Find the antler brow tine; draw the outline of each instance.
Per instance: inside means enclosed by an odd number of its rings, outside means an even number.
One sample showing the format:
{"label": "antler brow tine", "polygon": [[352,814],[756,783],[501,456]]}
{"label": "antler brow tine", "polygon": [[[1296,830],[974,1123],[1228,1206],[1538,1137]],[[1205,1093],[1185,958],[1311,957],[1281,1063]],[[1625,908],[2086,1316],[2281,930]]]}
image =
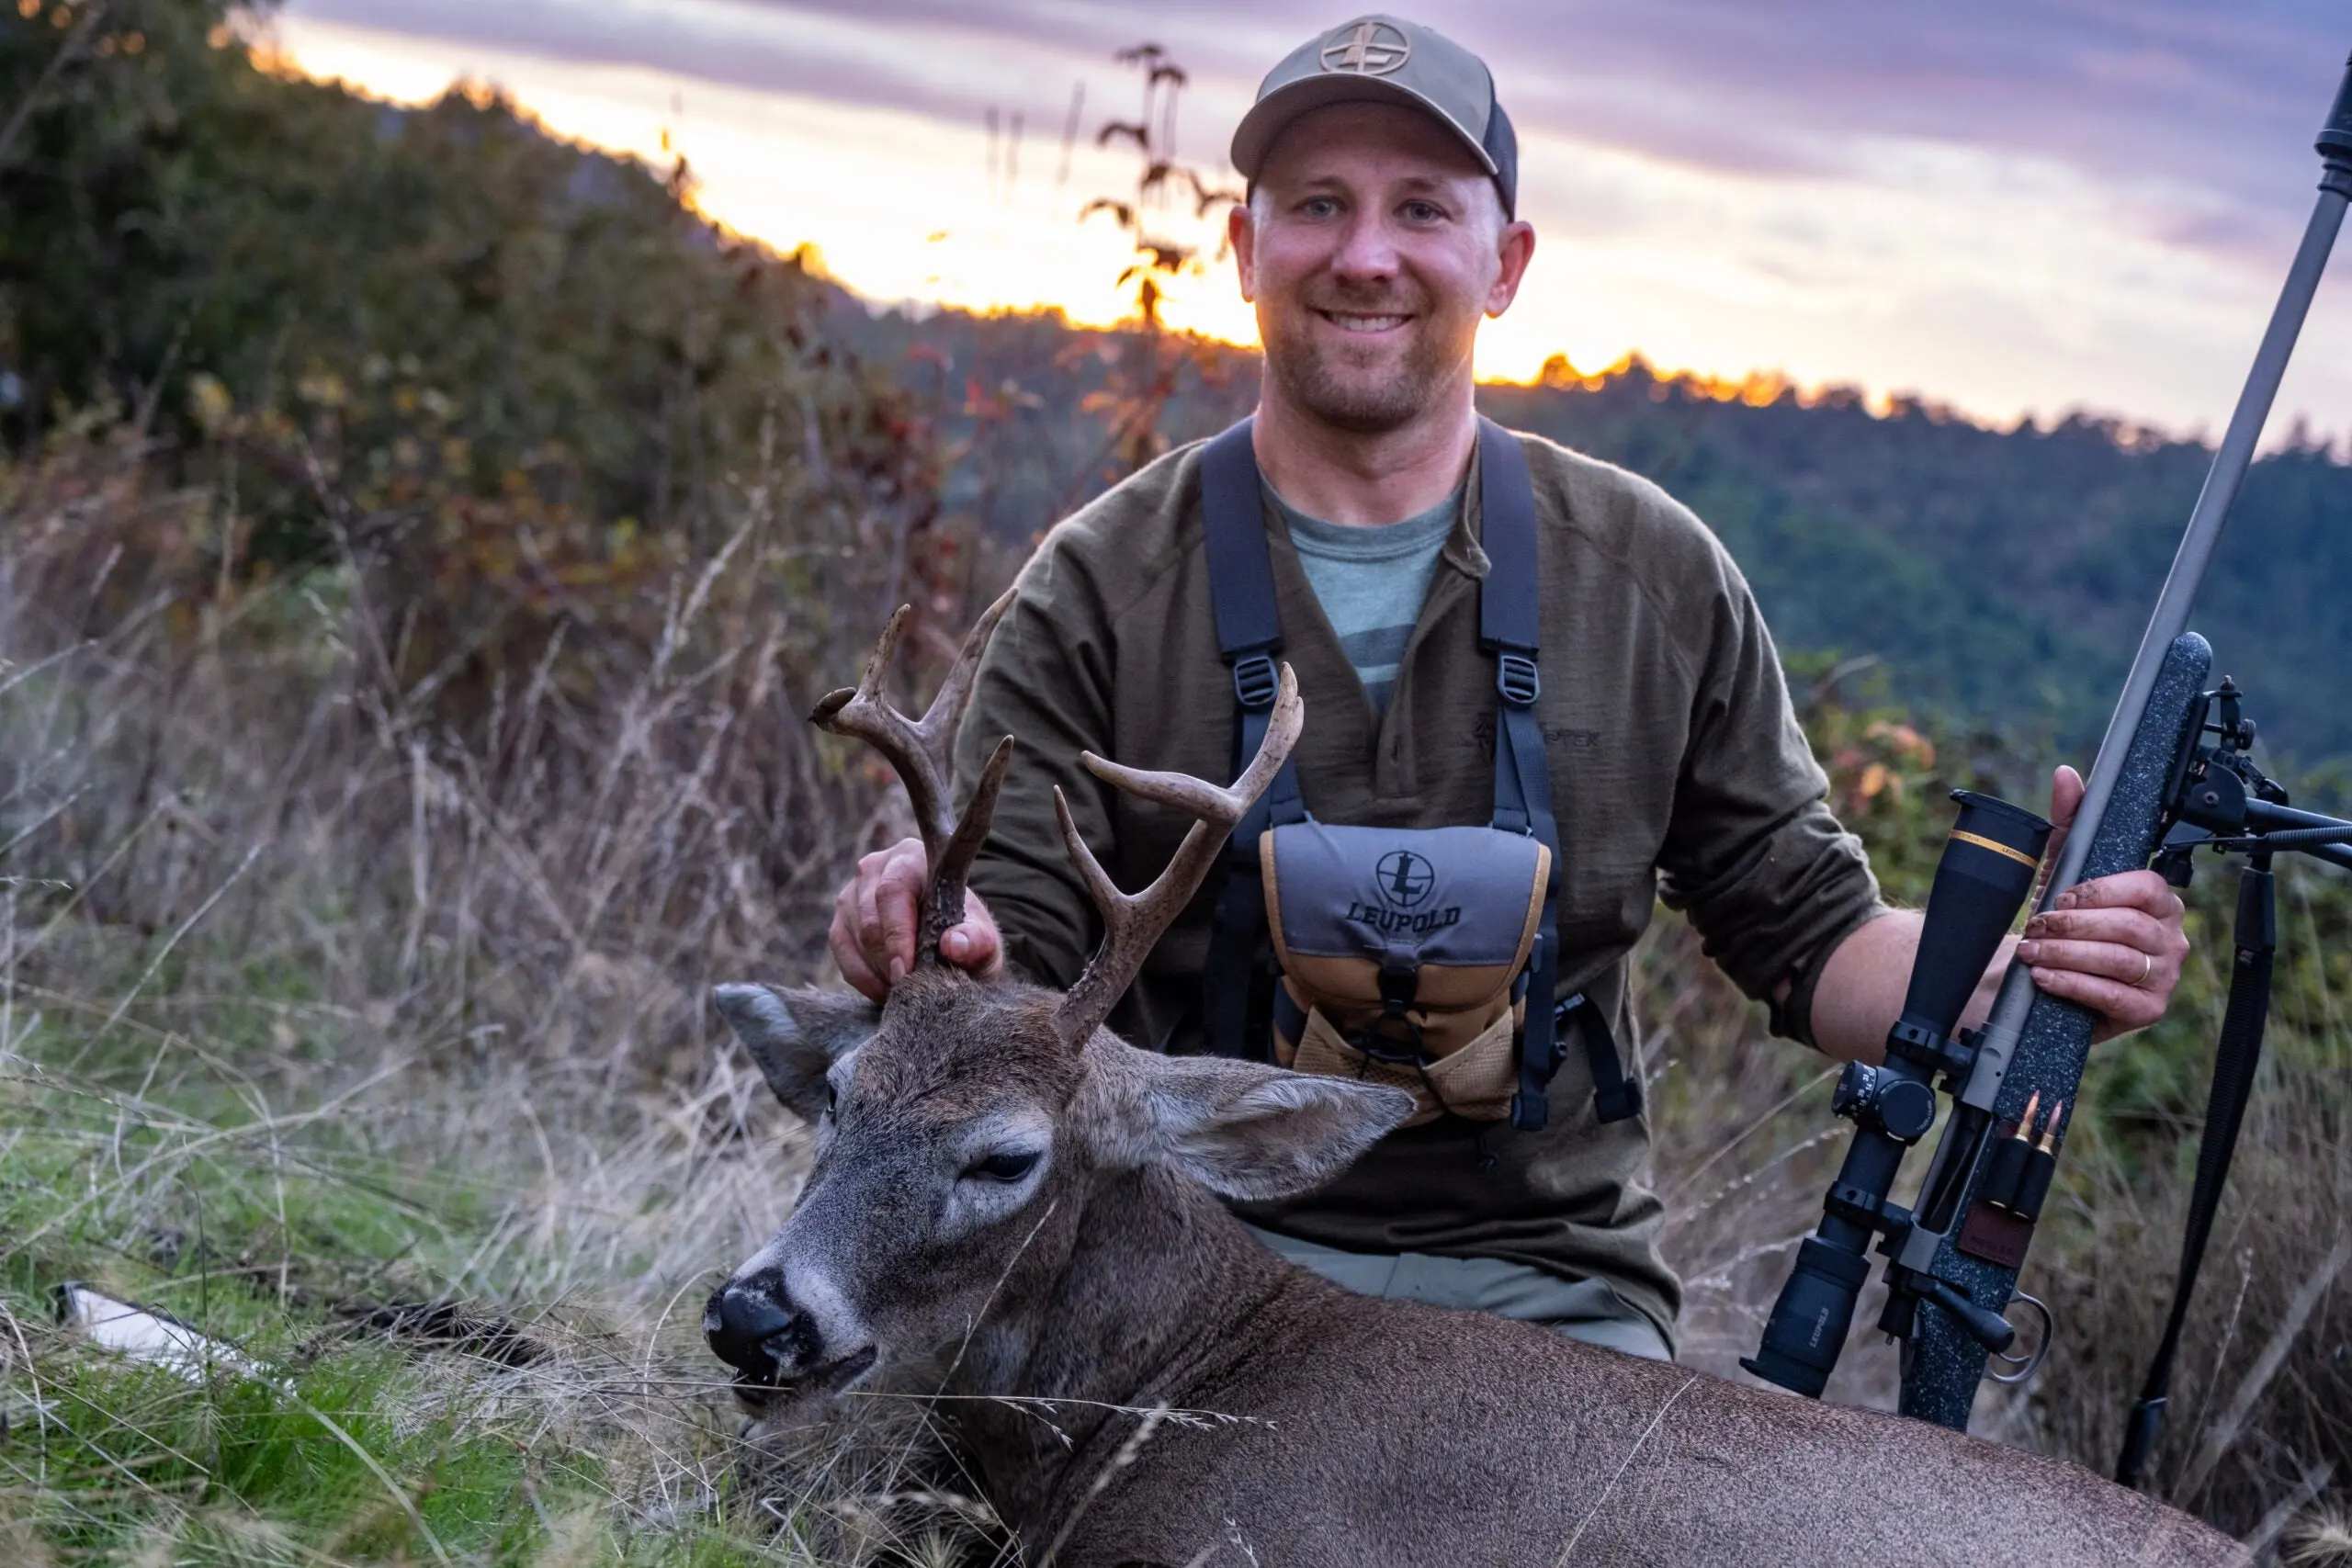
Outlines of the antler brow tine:
{"label": "antler brow tine", "polygon": [[1017,595],[1010,589],[985,611],[971,629],[922,718],[916,722],[891,705],[886,694],[888,678],[911,606],[900,606],[888,624],[856,686],[830,692],[812,709],[810,721],[831,733],[864,740],[890,762],[907,790],[930,870],[916,938],[918,965],[935,964],[939,936],[963,919],[967,871],[986,835],[1014,742],[1009,735],[995,747],[960,819],[953,810],[953,755],[961,722],[974,690],[978,665],[991,636]]}
{"label": "antler brow tine", "polygon": [[1083,841],[1062,790],[1055,790],[1056,809],[1066,849],[1103,917],[1105,931],[1102,944],[1056,1011],[1055,1030],[1066,1045],[1075,1049],[1091,1037],[1134,979],[1154,943],[1193,896],[1220,854],[1227,838],[1286,761],[1303,728],[1304,712],[1294,672],[1286,663],[1282,669],[1276,701],[1259,752],[1231,786],[1218,786],[1191,775],[1137,770],[1085,752],[1080,763],[1097,777],[1129,794],[1182,809],[1196,818],[1168,865],[1148,888],[1133,896],[1121,892]]}

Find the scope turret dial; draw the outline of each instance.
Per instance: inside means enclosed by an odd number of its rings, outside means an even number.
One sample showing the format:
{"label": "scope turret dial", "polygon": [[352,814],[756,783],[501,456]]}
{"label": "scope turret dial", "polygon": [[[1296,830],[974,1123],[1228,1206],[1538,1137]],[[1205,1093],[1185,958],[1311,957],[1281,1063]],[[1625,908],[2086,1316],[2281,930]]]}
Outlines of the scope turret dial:
{"label": "scope turret dial", "polygon": [[1859,1062],[1848,1064],[1837,1084],[1832,1104],[1832,1112],[1905,1145],[1914,1144],[1932,1128],[1937,1110],[1935,1095],[1927,1082]]}

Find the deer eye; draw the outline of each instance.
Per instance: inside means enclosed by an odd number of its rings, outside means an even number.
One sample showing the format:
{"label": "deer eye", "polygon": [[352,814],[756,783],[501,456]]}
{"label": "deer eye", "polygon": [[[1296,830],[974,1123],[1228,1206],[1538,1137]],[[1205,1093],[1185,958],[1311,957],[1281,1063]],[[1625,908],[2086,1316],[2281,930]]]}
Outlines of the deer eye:
{"label": "deer eye", "polygon": [[1008,1183],[1019,1180],[1034,1168],[1041,1156],[1041,1150],[1009,1150],[995,1153],[969,1167],[963,1174],[965,1179]]}
{"label": "deer eye", "polygon": [[826,1082],[827,1095],[823,1114],[828,1118],[835,1116],[838,1105],[838,1089],[829,1078]]}

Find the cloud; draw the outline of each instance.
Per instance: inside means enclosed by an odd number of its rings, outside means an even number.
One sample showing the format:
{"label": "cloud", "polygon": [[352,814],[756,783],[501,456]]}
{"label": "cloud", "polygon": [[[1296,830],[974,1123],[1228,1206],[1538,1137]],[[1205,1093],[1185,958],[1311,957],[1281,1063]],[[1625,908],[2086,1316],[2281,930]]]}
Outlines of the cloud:
{"label": "cloud", "polygon": [[[2343,12],[2321,0],[1978,0],[1965,6],[1889,6],[1881,0],[1490,0],[1430,18],[1497,64],[1501,94],[1521,127],[1711,169],[1790,177],[1850,174],[1863,144],[1893,139],[1939,141],[2065,165],[2141,199],[2153,225],[2192,245],[2238,249],[2255,228],[2259,250],[2301,214],[2283,193],[2308,186],[2307,148],[2352,40]],[[1026,111],[1033,130],[1057,123],[1073,80],[1090,76],[1107,94],[1114,50],[1148,37],[1168,45],[1194,73],[1188,152],[1200,158],[1222,152],[1220,131],[1243,107],[1260,73],[1296,40],[1342,18],[1322,0],[1207,0],[1175,9],[1116,0],[294,0],[297,15],[573,60],[642,65],[724,85],[915,111],[969,126],[989,107]]]}
{"label": "cloud", "polygon": [[[2310,202],[2316,162],[2306,149],[2352,39],[2328,39],[2310,0],[2252,0],[2221,20],[2186,0],[1989,0],[1932,12],[1846,0],[1490,0],[1436,18],[1490,61],[1523,134],[1522,205],[1543,230],[1538,284],[1481,341],[1486,373],[1523,376],[1555,350],[1591,366],[1637,347],[1657,362],[1726,374],[1770,365],[1806,383],[1847,380],[1881,391],[1921,387],[1993,418],[2086,404],[2184,427],[2219,423]],[[1113,53],[1151,37],[1192,71],[1179,145],[1184,157],[1212,163],[1265,65],[1340,14],[1300,0],[1204,0],[1158,12],[1114,0],[292,0],[285,35],[305,64],[414,97],[467,71],[505,81],[561,133],[653,155],[666,130],[681,132],[709,211],[775,244],[818,243],[839,276],[874,299],[922,299],[995,308],[1050,300],[1090,321],[1116,318],[1117,235],[1072,223],[1072,202],[1134,180],[1132,158],[1080,146],[1064,180],[1054,151],[1076,81],[1086,84],[1085,126],[1134,109],[1138,80]],[[2352,341],[2352,293],[2325,289],[2278,406],[2336,430],[2352,412],[2352,373],[2328,345]],[[1171,320],[1222,334],[1247,335],[1249,313],[1219,282],[1172,298]],[[1001,141],[980,142],[989,112],[1001,129],[1021,118],[1018,182]]]}

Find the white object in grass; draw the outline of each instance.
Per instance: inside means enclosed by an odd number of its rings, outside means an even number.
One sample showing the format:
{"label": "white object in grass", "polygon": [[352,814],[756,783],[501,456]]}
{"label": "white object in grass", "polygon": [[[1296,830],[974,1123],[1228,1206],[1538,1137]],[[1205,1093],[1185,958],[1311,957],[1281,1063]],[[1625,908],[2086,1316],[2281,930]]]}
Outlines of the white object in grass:
{"label": "white object in grass", "polygon": [[208,1337],[165,1312],[108,1297],[77,1281],[67,1281],[58,1288],[61,1321],[81,1329],[96,1347],[147,1364],[166,1368],[192,1381],[203,1381],[209,1373],[223,1372],[275,1382],[259,1362],[233,1348]]}

